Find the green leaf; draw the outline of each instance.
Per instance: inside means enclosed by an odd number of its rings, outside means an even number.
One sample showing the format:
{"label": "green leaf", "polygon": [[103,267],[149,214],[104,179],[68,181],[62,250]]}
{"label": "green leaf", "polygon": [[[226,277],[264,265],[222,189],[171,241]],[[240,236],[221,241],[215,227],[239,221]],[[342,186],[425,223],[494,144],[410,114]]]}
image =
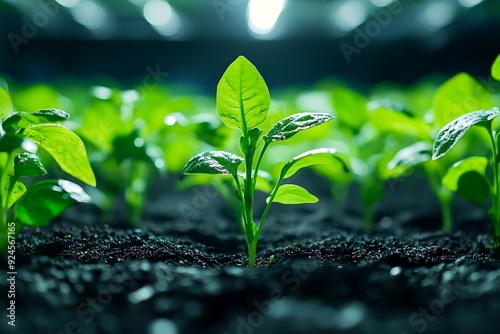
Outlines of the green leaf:
{"label": "green leaf", "polygon": [[248,61],[245,57],[240,56],[231,64],[223,75],[217,86],[217,110],[220,118],[228,127],[241,129],[245,135],[251,129],[262,123],[266,119],[270,104],[270,95],[266,83],[254,65]]}
{"label": "green leaf", "polygon": [[494,62],[492,66],[491,72],[492,76],[495,80],[500,81],[500,54],[499,54]]}
{"label": "green leaf", "polygon": [[65,180],[45,180],[32,184],[28,190],[19,200],[15,205],[15,212],[19,221],[26,225],[38,227],[42,227],[47,225],[69,207],[77,203],[89,202],[90,198],[80,186],[72,182]]}
{"label": "green leaf", "polygon": [[15,179],[25,176],[39,176],[47,174],[47,172],[40,160],[35,154],[25,152],[17,155],[14,159],[14,173]]}
{"label": "green leaf", "polygon": [[467,172],[474,171],[482,175],[486,175],[486,169],[488,165],[488,159],[484,157],[470,157],[463,160],[457,162],[452,166],[448,170],[442,180],[442,184],[451,191],[457,192],[459,181],[461,176]]}
{"label": "green leaf", "polygon": [[96,186],[96,181],[95,176],[90,166],[84,144],[76,134],[61,125],[55,124],[41,124],[28,127],[22,130],[22,135],[31,140],[46,150],[52,156],[62,169],[62,170],[80,180],[92,186]]}
{"label": "green leaf", "polygon": [[426,142],[418,142],[397,152],[395,156],[388,162],[387,167],[388,171],[386,177],[393,178],[399,177],[408,171],[409,169],[422,164],[430,160],[432,153],[432,147],[430,143]]}
{"label": "green leaf", "polygon": [[266,143],[277,141],[282,141],[288,139],[293,136],[300,131],[308,129],[317,126],[333,119],[333,116],[325,113],[299,113],[289,116],[273,125],[269,131],[263,138]]}
{"label": "green leaf", "polygon": [[13,109],[11,100],[7,91],[0,87],[0,121],[2,121],[11,113]]}
{"label": "green leaf", "polygon": [[433,106],[434,112],[434,119],[436,124],[441,127],[460,116],[475,110],[490,109],[493,105],[492,96],[476,79],[465,73],[459,73],[440,86],[436,93]]}
{"label": "green leaf", "polygon": [[367,116],[367,102],[365,98],[357,92],[343,88],[338,88],[333,91],[333,107],[341,124],[343,124],[355,130],[359,130],[366,122]]}
{"label": "green leaf", "polygon": [[13,188],[10,196],[8,206],[7,204],[7,209],[8,209],[14,205],[17,201],[27,190],[26,186],[21,182],[17,180]]}
{"label": "green leaf", "polygon": [[0,139],[0,152],[5,152],[9,153],[22,146],[23,141],[23,138],[15,134],[11,133],[5,133]]}
{"label": "green leaf", "polygon": [[222,151],[211,151],[201,153],[191,158],[184,167],[181,172],[181,178],[188,174],[230,174],[237,178],[238,167],[245,159],[231,153]]}
{"label": "green leaf", "polygon": [[379,108],[371,112],[369,116],[371,124],[382,134],[394,134],[404,136],[409,136],[417,138],[421,140],[427,140],[431,138],[430,134],[431,132],[431,126],[420,119],[409,116],[399,111],[390,110],[386,108]]}
{"label": "green leaf", "polygon": [[[278,190],[272,202],[284,204],[297,204],[314,203],[318,202],[318,198],[311,194],[305,189],[297,185],[289,184],[283,184]],[[269,196],[266,200],[267,203],[269,203],[270,198]]]}
{"label": "green leaf", "polygon": [[69,114],[61,110],[55,109],[44,109],[34,113],[22,112],[16,112],[11,115],[3,122],[2,126],[6,132],[14,132],[22,128],[25,128],[29,126],[38,124],[57,123],[63,122],[69,119]]}
{"label": "green leaf", "polygon": [[483,122],[489,122],[499,114],[498,108],[494,108],[489,110],[481,110],[468,113],[457,118],[444,126],[439,132],[434,142],[432,159],[435,160],[443,156],[450,151],[469,129],[474,125]]}
{"label": "green leaf", "polygon": [[468,171],[461,175],[458,181],[458,192],[464,199],[485,209],[485,202],[488,197],[490,193],[490,186],[485,176],[481,174],[476,171]]}
{"label": "green leaf", "polygon": [[299,170],[305,167],[313,165],[322,164],[333,164],[339,167],[346,172],[349,172],[350,169],[348,160],[346,156],[335,149],[327,148],[320,148],[305,152],[295,157],[288,162],[283,167],[281,171],[281,178],[287,178],[295,174]]}

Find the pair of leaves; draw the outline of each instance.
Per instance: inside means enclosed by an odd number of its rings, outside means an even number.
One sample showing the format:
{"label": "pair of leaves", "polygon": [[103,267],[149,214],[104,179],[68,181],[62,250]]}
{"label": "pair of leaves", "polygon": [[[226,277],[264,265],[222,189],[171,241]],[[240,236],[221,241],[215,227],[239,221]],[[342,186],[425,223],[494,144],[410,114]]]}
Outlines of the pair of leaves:
{"label": "pair of leaves", "polygon": [[[237,178],[237,171],[238,167],[244,160],[244,159],[231,153],[222,151],[212,151],[199,154],[190,159],[180,174],[183,175],[200,173],[209,174],[230,174]],[[349,171],[349,164],[346,156],[334,149],[314,149],[306,152],[295,157],[285,164],[282,169],[280,175],[280,180],[290,177],[301,169],[312,165],[323,164],[332,164],[338,166],[345,171]],[[314,197],[301,187],[293,185],[287,185],[286,187],[282,186],[278,191],[273,201],[285,204],[290,204],[313,203]],[[298,200],[302,197],[303,201]]]}
{"label": "pair of leaves", "polygon": [[66,112],[55,109],[46,109],[33,113],[21,112],[12,114],[3,121],[2,126],[7,133],[0,142],[0,151],[11,151],[20,145],[23,138],[31,140],[39,146],[45,149],[54,159],[58,163],[62,170],[80,180],[92,186],[96,185],[95,177],[89,163],[84,144],[78,136],[70,130],[59,124],[55,124],[66,120],[70,117]]}

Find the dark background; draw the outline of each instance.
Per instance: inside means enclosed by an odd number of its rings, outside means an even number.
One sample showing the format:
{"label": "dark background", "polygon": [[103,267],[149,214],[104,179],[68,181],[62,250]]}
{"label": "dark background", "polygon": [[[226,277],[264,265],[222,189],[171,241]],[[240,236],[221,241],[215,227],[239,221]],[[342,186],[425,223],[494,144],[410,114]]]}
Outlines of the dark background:
{"label": "dark background", "polygon": [[[270,87],[283,86],[293,83],[309,84],[328,77],[340,77],[359,89],[367,89],[373,84],[388,80],[408,85],[432,73],[451,75],[463,70],[475,76],[488,76],[491,64],[500,51],[500,0],[485,0],[470,8],[463,5],[473,0],[403,0],[399,1],[400,12],[391,16],[387,26],[381,28],[348,64],[339,45],[345,43],[355,46],[354,39],[360,30],[342,34],[331,20],[333,9],[352,1],[360,2],[370,15],[358,28],[364,32],[369,21],[376,22],[373,15],[389,9],[375,6],[371,0],[289,0],[275,27],[275,32],[267,39],[255,38],[246,25],[247,0],[219,0],[231,7],[220,17],[212,0],[169,0],[170,4],[181,18],[181,28],[177,34],[167,37],[157,33],[145,19],[139,6],[133,3],[145,0],[79,0],[96,2],[107,11],[106,25],[98,29],[90,29],[75,21],[70,10],[54,0],[0,0],[0,72],[21,83],[48,82],[67,76],[81,80],[106,76],[116,79],[125,86],[136,84],[148,74],[147,67],[156,68],[169,73],[168,80],[172,82],[188,82],[211,94],[225,67],[241,53],[258,67]],[[444,26],[431,28],[425,22],[425,15],[447,16],[440,12],[444,6],[452,10],[452,18]],[[22,34],[27,21],[33,23],[35,16],[43,23],[31,37]],[[45,23],[40,15],[41,2],[58,9]],[[24,38],[16,53],[11,40],[14,35]],[[78,0],[60,0],[69,2]]]}

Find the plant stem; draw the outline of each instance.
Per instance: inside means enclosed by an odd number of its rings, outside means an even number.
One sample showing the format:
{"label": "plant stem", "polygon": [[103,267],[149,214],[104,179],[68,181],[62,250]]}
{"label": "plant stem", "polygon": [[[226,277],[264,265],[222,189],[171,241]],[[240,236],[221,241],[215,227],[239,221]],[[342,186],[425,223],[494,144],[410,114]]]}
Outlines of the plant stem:
{"label": "plant stem", "polygon": [[447,192],[447,190],[446,189],[442,189],[439,193],[438,195],[438,199],[440,203],[441,212],[442,216],[442,231],[446,233],[450,232],[452,228],[452,199],[453,197],[451,193]]}
{"label": "plant stem", "polygon": [[492,221],[493,232],[494,248],[500,248],[500,197],[498,193],[500,189],[500,178],[497,157],[498,150],[497,143],[495,139],[495,135],[492,129],[491,121],[490,123],[489,121],[487,129],[491,140],[492,146],[492,159],[491,161],[493,173],[493,189],[491,198],[493,210],[493,215],[489,215]]}
{"label": "plant stem", "polygon": [[254,267],[255,263],[257,240],[254,229],[253,214],[253,196],[254,192],[252,176],[252,170],[255,148],[250,146],[250,141],[247,137],[248,142],[247,149],[245,153],[245,171],[246,175],[244,185],[244,199],[243,197],[244,206],[243,204],[245,219],[245,228],[247,239],[247,244],[249,256],[249,267]]}
{"label": "plant stem", "polygon": [[253,184],[253,189],[255,189],[258,175],[258,173],[263,156],[268,147],[270,143],[271,142],[265,142],[265,143],[261,151],[255,167],[254,177]]}
{"label": "plant stem", "polygon": [[257,237],[253,241],[248,243],[248,257],[249,255],[248,263],[248,267],[251,268],[255,267],[256,259]]}

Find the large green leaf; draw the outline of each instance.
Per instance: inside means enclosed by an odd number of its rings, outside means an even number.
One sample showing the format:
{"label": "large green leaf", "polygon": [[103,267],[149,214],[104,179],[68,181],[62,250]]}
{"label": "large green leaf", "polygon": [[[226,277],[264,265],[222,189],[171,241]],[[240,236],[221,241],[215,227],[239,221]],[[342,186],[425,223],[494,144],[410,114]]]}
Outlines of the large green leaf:
{"label": "large green leaf", "polygon": [[312,165],[323,164],[332,164],[338,166],[347,173],[350,169],[348,160],[346,156],[335,149],[327,148],[320,148],[305,152],[295,157],[288,162],[284,165],[281,171],[281,178],[286,178],[290,177],[295,174],[298,170]]}
{"label": "large green leaf", "polygon": [[12,111],[12,103],[8,93],[1,86],[0,89],[0,121],[3,121]]}
{"label": "large green leaf", "polygon": [[222,151],[211,151],[201,153],[191,158],[184,167],[181,172],[181,177],[188,174],[230,174],[236,178],[238,167],[245,159],[231,153]]}
{"label": "large green leaf", "polygon": [[300,131],[308,129],[317,126],[333,119],[333,116],[325,113],[298,113],[293,115],[289,116],[273,125],[267,134],[263,136],[264,141],[268,143],[276,141],[282,141],[288,139],[293,136]]}
{"label": "large green leaf", "polygon": [[42,227],[47,225],[69,207],[77,203],[89,202],[90,198],[80,186],[72,182],[65,180],[44,180],[31,185],[28,190],[19,200],[14,206],[17,219],[23,224],[31,226]]}
{"label": "large green leaf", "polygon": [[90,166],[84,144],[76,134],[61,125],[55,124],[41,124],[22,129],[22,135],[31,140],[51,154],[62,170],[80,180],[92,186],[96,186],[96,181],[95,176]]}
{"label": "large green leaf", "polygon": [[491,95],[476,79],[465,73],[459,73],[440,86],[436,93],[433,106],[434,112],[434,119],[436,124],[441,127],[460,116],[475,110],[488,109],[492,107],[493,103]]}
{"label": "large green leaf", "polygon": [[240,56],[229,66],[219,82],[217,88],[217,96],[216,100],[218,113],[223,122],[229,127],[241,129],[245,135],[249,130],[262,123],[266,119],[270,104],[270,95],[266,83],[254,65],[248,61],[245,57]]}
{"label": "large green leaf", "polygon": [[458,181],[458,193],[466,200],[483,208],[485,208],[485,202],[488,197],[490,193],[490,186],[485,176],[481,174],[476,171],[468,171],[461,175]]}
{"label": "large green leaf", "polygon": [[17,112],[12,114],[4,121],[2,125],[5,131],[10,132],[15,132],[21,128],[25,128],[29,126],[39,124],[54,123],[58,123],[63,122],[69,119],[69,114],[61,110],[55,109],[44,109],[38,111],[34,113],[22,112]]}
{"label": "large green leaf", "polygon": [[442,184],[451,191],[456,192],[458,188],[459,178],[464,174],[471,171],[474,171],[482,175],[486,175],[486,169],[488,165],[488,159],[484,157],[470,157],[463,160],[456,162],[453,166],[449,168],[442,180]]}
{"label": "large green leaf", "polygon": [[357,92],[344,88],[338,88],[333,91],[333,106],[336,112],[336,114],[341,124],[345,125],[355,130],[359,130],[366,122],[367,116],[367,102],[365,98]]}
{"label": "large green leaf", "polygon": [[47,172],[40,160],[35,154],[25,152],[20,154],[16,155],[14,162],[14,175],[16,179],[25,176],[38,176],[45,175]]}
{"label": "large green leaf", "polygon": [[498,81],[500,81],[500,54],[499,54],[496,59],[494,63],[493,64],[491,71],[492,77]]}
{"label": "large green leaf", "polygon": [[387,167],[388,171],[386,176],[392,178],[396,178],[401,176],[406,173],[410,169],[424,163],[431,159],[432,151],[432,145],[427,142],[418,142],[397,152],[395,156],[388,162]]}
{"label": "large green leaf", "polygon": [[[297,204],[314,203],[318,202],[318,198],[311,194],[305,189],[297,185],[289,184],[285,184],[280,187],[277,192],[273,200],[273,202],[284,204]],[[269,196],[266,200],[267,203],[269,203],[270,198]]]}
{"label": "large green leaf", "polygon": [[435,140],[433,148],[433,154],[432,158],[435,160],[443,156],[450,151],[469,129],[473,125],[484,122],[489,122],[499,114],[498,108],[494,108],[487,110],[480,110],[468,113],[457,118],[444,126],[439,132]]}

